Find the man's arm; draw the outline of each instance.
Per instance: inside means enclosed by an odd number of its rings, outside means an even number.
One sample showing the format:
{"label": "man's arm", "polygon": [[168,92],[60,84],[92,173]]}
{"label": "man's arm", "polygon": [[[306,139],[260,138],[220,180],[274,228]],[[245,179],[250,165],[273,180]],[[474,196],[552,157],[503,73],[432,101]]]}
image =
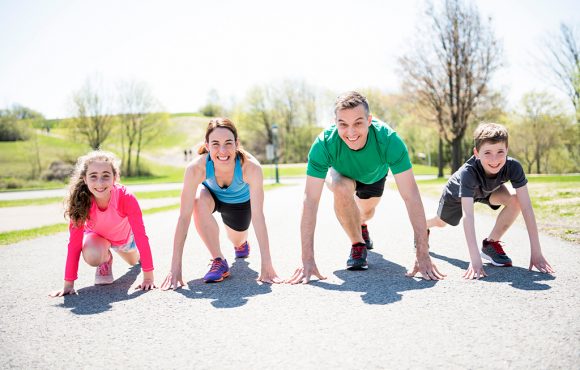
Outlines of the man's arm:
{"label": "man's arm", "polygon": [[324,179],[308,176],[307,175],[300,226],[301,236],[301,242],[303,267],[296,270],[294,274],[287,282],[294,284],[301,282],[308,283],[310,279],[311,275],[315,275],[320,279],[326,279],[318,271],[314,257],[314,234],[316,223],[318,207],[324,184]]}
{"label": "man's arm", "polygon": [[407,276],[414,276],[418,271],[427,280],[437,280],[442,279],[445,275],[440,273],[430,258],[428,249],[427,230],[426,218],[420,194],[411,168],[408,170],[394,175],[398,190],[407,208],[408,216],[414,231],[414,239],[416,243],[416,260],[414,268]]}
{"label": "man's arm", "polygon": [[516,189],[516,194],[527,229],[530,242],[531,254],[529,269],[531,270],[534,265],[539,271],[546,273],[554,273],[553,269],[543,256],[541,250],[537,225],[527,186],[525,185]]}

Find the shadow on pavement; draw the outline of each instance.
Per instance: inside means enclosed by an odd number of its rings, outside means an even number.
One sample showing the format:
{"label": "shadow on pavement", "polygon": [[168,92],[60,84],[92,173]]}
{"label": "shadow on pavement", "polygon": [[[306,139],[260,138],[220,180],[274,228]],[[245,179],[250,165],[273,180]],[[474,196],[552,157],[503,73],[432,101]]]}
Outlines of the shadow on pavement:
{"label": "shadow on pavement", "polygon": [[402,292],[419,289],[424,289],[433,287],[438,281],[419,280],[405,276],[407,269],[402,266],[384,259],[382,255],[375,252],[369,251],[367,258],[369,266],[368,270],[362,271],[337,270],[333,274],[345,282],[339,285],[328,283],[324,281],[311,281],[310,284],[327,290],[342,291],[360,292],[364,293],[361,297],[364,303],[376,305],[384,305],[397,302],[402,299]]}
{"label": "shadow on pavement", "polygon": [[256,280],[260,274],[249,268],[249,263],[243,259],[236,259],[230,268],[230,276],[223,281],[218,283],[204,283],[202,279],[197,279],[187,282],[188,289],[177,289],[176,291],[188,298],[197,299],[209,299],[215,308],[231,308],[243,306],[247,303],[249,297],[270,293],[271,289],[271,284],[261,283]]}
{"label": "shadow on pavement", "polygon": [[[554,280],[555,276],[550,274],[546,274],[536,271],[530,271],[524,268],[515,266],[511,267],[499,267],[488,264],[484,264],[484,268],[488,276],[482,279],[482,281],[489,282],[508,282],[514,288],[525,290],[546,290],[551,289],[551,286],[542,282]],[[435,258],[445,261],[463,270],[467,270],[469,263],[465,261],[437,254],[430,251],[430,255]]]}
{"label": "shadow on pavement", "polygon": [[[135,298],[146,292],[139,290],[133,290],[132,287],[141,271],[141,265],[137,264],[129,269],[129,271],[113,282],[115,283],[109,285],[91,286],[77,290],[78,295],[70,295],[64,296],[64,302],[58,306],[71,309],[71,312],[80,315],[89,315],[101,313],[111,309],[113,303],[127,300]],[[131,295],[127,292],[131,290]]]}

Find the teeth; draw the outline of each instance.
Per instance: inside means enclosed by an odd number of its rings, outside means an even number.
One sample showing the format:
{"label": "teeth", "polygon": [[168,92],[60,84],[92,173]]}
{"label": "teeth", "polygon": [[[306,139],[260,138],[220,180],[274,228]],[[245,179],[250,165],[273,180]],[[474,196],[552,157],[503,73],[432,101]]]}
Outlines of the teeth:
{"label": "teeth", "polygon": [[218,159],[224,161],[230,158],[228,157],[230,156],[221,157],[223,156],[217,156]]}

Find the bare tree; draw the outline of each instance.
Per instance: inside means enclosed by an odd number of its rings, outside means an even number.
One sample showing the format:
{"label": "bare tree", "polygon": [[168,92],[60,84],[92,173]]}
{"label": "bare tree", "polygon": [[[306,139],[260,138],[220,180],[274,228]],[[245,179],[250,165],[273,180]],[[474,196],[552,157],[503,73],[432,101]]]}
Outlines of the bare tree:
{"label": "bare tree", "polygon": [[79,133],[87,138],[89,145],[94,149],[98,149],[107,138],[112,128],[112,118],[110,101],[104,91],[99,79],[87,79],[82,87],[77,91],[73,93],[74,118],[73,123]]}
{"label": "bare tree", "polygon": [[[125,173],[129,176],[137,175],[141,174],[140,161],[140,154],[143,145],[158,134],[162,125],[156,120],[151,117],[158,104],[145,83],[132,80],[122,82],[119,87],[120,94],[119,95],[120,112],[119,116],[123,129],[123,135],[127,143],[125,163]],[[132,161],[134,151],[136,151],[135,156],[135,170]]]}
{"label": "bare tree", "polygon": [[[427,108],[433,119],[438,125],[440,137],[452,146],[452,171],[457,170],[463,162],[462,143],[470,117],[482,96],[486,94],[492,74],[500,65],[501,47],[495,37],[490,25],[492,21],[483,22],[475,5],[458,0],[446,0],[442,9],[437,9],[430,3],[425,14],[426,18],[418,27],[418,39],[409,53],[399,59],[404,75],[404,88],[421,105]],[[443,176],[441,160],[439,166],[439,175]],[[424,23],[428,29],[421,28]],[[442,148],[440,144],[440,160]]]}
{"label": "bare tree", "polygon": [[568,96],[576,112],[576,119],[580,124],[580,33],[578,29],[562,23],[560,27],[560,34],[552,37],[545,43],[545,50],[547,51],[545,57],[545,66],[555,78],[555,85]]}

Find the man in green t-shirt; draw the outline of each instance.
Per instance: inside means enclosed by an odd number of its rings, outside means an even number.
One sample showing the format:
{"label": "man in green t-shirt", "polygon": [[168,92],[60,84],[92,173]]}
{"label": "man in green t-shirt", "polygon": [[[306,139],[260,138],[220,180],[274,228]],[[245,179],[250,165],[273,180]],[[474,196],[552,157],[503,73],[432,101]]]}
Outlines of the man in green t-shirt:
{"label": "man in green t-shirt", "polygon": [[416,261],[411,271],[419,271],[426,280],[438,280],[444,277],[432,262],[428,253],[428,239],[425,213],[405,144],[393,129],[384,123],[373,119],[366,98],[357,92],[351,91],[338,97],[335,106],[335,124],[321,133],[312,145],[308,158],[307,175],[301,223],[302,257],[303,267],[299,268],[289,280],[290,283],[308,283],[313,274],[320,279],[326,279],[319,272],[314,259],[314,235],[318,206],[325,181],[334,196],[334,210],[339,221],[352,243],[351,251],[347,264],[347,269],[358,270],[367,268],[367,249],[374,247],[365,222],[372,217],[383,193],[386,177],[390,168],[393,174],[401,196],[405,202],[409,218],[413,228],[416,247]]}

